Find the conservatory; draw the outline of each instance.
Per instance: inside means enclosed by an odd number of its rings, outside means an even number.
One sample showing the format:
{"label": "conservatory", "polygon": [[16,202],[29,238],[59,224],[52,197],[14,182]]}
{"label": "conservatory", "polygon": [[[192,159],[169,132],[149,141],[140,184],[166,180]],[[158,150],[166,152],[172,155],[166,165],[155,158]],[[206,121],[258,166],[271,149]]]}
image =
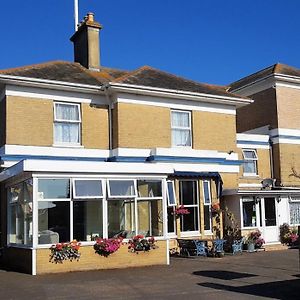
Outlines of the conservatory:
{"label": "conservatory", "polygon": [[[165,264],[169,263],[167,235],[167,194],[174,194],[173,185],[167,185],[167,175],[173,171],[166,166],[162,167],[155,165],[142,166],[134,163],[115,163],[97,162],[55,161],[24,160],[14,166],[7,169],[1,173],[2,189],[1,210],[7,210],[7,218],[1,218],[2,230],[3,259],[9,267],[33,274],[94,269],[113,268],[157,264]],[[58,264],[49,261],[49,248],[53,245],[68,243],[74,240],[80,241],[80,260],[75,262],[68,261]],[[126,241],[137,235],[148,237],[155,237],[157,246],[155,250],[141,253],[138,258],[129,251]],[[124,241],[117,252],[109,257],[100,257],[96,255],[93,246],[98,238],[117,238],[122,237]],[[119,172],[113,171],[118,168]]]}

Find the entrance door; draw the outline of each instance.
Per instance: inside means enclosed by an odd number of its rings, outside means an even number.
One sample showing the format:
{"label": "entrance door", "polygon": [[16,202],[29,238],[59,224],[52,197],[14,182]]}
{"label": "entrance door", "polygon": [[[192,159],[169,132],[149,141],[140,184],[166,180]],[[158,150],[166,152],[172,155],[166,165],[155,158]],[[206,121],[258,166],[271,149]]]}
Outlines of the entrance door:
{"label": "entrance door", "polygon": [[278,224],[277,211],[277,202],[275,197],[267,197],[263,199],[262,211],[263,209],[262,213],[263,219],[262,217],[263,232],[264,238],[266,243],[278,242],[279,240]]}

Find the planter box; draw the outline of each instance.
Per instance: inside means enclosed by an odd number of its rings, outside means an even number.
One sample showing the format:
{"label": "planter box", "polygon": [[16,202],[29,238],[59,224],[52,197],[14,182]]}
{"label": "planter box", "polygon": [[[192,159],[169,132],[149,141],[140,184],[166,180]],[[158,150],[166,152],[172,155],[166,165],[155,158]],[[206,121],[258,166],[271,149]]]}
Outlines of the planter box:
{"label": "planter box", "polygon": [[61,264],[57,264],[49,262],[50,249],[38,249],[36,258],[37,274],[54,273],[77,271],[92,270],[111,269],[143,266],[167,264],[168,260],[167,246],[166,241],[157,241],[156,244],[158,248],[145,252],[142,251],[137,254],[128,251],[128,245],[122,245],[118,251],[106,258],[95,253],[93,246],[82,246],[80,249],[81,257],[79,261],[65,261]]}

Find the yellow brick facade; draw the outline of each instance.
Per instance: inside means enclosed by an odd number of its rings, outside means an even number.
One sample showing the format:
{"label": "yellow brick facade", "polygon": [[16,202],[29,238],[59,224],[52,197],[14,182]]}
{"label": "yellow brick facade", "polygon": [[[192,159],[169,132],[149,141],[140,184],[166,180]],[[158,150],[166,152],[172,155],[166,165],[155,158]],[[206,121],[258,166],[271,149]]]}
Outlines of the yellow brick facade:
{"label": "yellow brick facade", "polygon": [[[247,177],[243,175],[243,167],[242,164],[240,168],[239,179],[239,183],[243,183],[248,184],[254,183],[259,184],[263,179],[272,177],[271,176],[271,169],[270,150],[268,149],[255,149],[257,154],[258,159],[257,162],[257,177]],[[243,161],[243,158],[242,149],[238,149],[239,159]]]}
{"label": "yellow brick facade", "polygon": [[[136,104],[119,103],[115,105],[113,116],[113,126],[114,130],[113,137],[113,148],[160,148],[171,148],[171,109],[162,107]],[[236,150],[236,136],[235,115],[196,111],[192,111],[192,129],[193,149],[200,150],[214,150],[223,151]]]}
{"label": "yellow brick facade", "polygon": [[231,150],[235,152],[236,148],[236,126],[235,115],[224,114],[208,112],[196,111],[192,112],[193,145],[193,149],[226,151],[227,152]]}
{"label": "yellow brick facade", "polygon": [[277,87],[276,90],[277,101],[278,115],[278,128],[300,129],[300,89],[295,89],[284,87]]}
{"label": "yellow brick facade", "polygon": [[[42,146],[52,146],[54,143],[53,130],[54,112],[52,100],[44,99],[37,99],[9,96],[6,102],[6,144],[19,145]],[[81,104],[81,112],[82,116],[81,133],[82,146],[86,148],[104,149],[108,149],[109,145],[109,132],[108,107],[104,106],[97,108],[91,107],[87,104]]]}
{"label": "yellow brick facade", "polygon": [[295,177],[296,176],[292,176],[292,169],[293,169],[298,173],[300,173],[300,162],[299,158],[300,154],[300,145],[286,144],[279,144],[281,145],[277,145],[277,153],[276,160],[275,164],[279,166],[279,168],[277,171],[277,175],[279,179],[281,184],[285,186],[300,186],[300,179]]}
{"label": "yellow brick facade", "polygon": [[135,104],[119,103],[115,105],[113,119],[114,130],[113,147],[116,148],[143,148],[170,147],[171,143],[170,109],[168,108]]}

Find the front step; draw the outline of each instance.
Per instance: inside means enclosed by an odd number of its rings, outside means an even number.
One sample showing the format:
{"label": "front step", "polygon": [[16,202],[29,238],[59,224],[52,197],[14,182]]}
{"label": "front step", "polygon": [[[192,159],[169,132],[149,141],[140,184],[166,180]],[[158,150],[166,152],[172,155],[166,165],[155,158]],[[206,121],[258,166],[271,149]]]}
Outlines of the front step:
{"label": "front step", "polygon": [[266,244],[264,245],[265,251],[272,251],[283,250],[287,250],[288,248],[288,246],[286,245],[284,245],[280,243],[275,243],[271,244]]}

